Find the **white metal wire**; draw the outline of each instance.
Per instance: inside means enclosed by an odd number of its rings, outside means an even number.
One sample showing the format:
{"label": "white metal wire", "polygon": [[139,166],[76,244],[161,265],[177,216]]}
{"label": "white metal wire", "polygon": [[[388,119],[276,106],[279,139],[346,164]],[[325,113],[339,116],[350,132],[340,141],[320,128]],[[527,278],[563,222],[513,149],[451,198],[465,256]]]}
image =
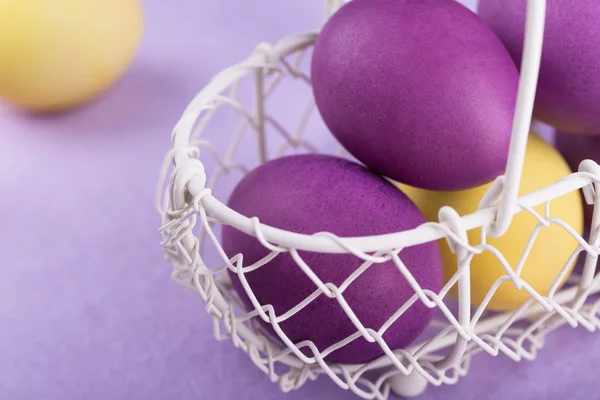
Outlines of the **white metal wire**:
{"label": "white metal wire", "polygon": [[[330,233],[303,235],[264,225],[257,219],[240,215],[219,201],[212,193],[222,178],[234,173],[246,174],[253,166],[237,158],[240,142],[248,135],[254,135],[258,144],[255,164],[295,151],[316,152],[322,149],[304,134],[309,120],[316,113],[312,99],[300,113],[300,121],[294,129],[288,129],[270,110],[267,99],[286,81],[301,82],[310,94],[310,80],[302,65],[318,32],[292,35],[273,45],[262,42],[246,60],[221,72],[192,100],[172,132],[173,149],[166,154],[156,197],[156,207],[162,218],[163,247],[167,258],[173,266],[173,279],[199,294],[214,322],[214,336],[220,340],[228,339],[249,355],[255,365],[287,391],[299,388],[307,381],[325,373],[338,385],[366,399],[386,399],[391,391],[406,395],[416,395],[428,384],[452,384],[467,373],[471,356],[482,351],[495,356],[501,352],[516,361],[534,359],[547,333],[565,324],[594,331],[600,326],[600,275],[596,271],[600,243],[597,187],[600,182],[600,167],[591,160],[582,161],[580,170],[543,189],[517,197],[539,66],[545,7],[545,0],[529,0],[526,41],[507,174],[496,181],[481,201],[479,211],[463,217],[447,206],[440,210],[438,223],[428,223],[409,231],[369,237],[341,238]],[[344,290],[371,265],[391,261],[411,284],[415,294],[377,331],[364,326],[344,300]],[[313,294],[283,315],[277,315],[272,305],[259,303],[245,277],[246,273],[261,267],[287,252],[315,285]],[[356,333],[327,349],[317,349],[311,341],[293,343],[278,326],[319,296],[335,297],[356,327]],[[519,274],[539,232],[551,225],[559,226],[572,236],[578,245],[556,278],[556,282],[548,293],[537,293]],[[421,288],[399,256],[400,249],[446,238],[457,259],[458,270],[438,294]],[[469,243],[466,232],[479,227],[490,236],[500,236],[509,225],[513,215],[522,212],[531,214],[538,222],[517,265],[511,267],[500,251],[484,241],[476,245]],[[429,335],[406,350],[391,350],[383,338],[386,329],[417,301],[438,310]],[[321,281],[299,254],[302,250],[325,253],[348,253],[361,260],[362,266],[340,286]],[[552,200],[580,189],[595,210],[588,242],[564,221],[553,217],[549,206]],[[472,310],[470,299],[470,259],[481,252],[491,252],[507,272],[495,284],[479,307]],[[267,257],[251,265],[245,265],[243,254],[226,255],[220,244],[216,231],[220,225],[229,225],[258,239],[269,252]],[[330,352],[360,337],[380,345],[385,355],[364,365],[342,365],[323,361]],[[529,293],[530,299],[517,310],[503,313],[486,312],[487,304],[500,284],[507,281]],[[212,121],[224,109],[239,115],[238,129],[233,129],[230,145],[222,152],[206,137]],[[236,273],[254,306],[253,310],[246,311],[228,279],[227,270]],[[579,255],[586,256],[582,274],[570,277],[567,286],[559,290],[559,284]],[[246,82],[252,85],[254,94],[250,105],[238,96],[239,86]],[[270,324],[284,345],[271,339],[258,324],[259,319]],[[343,1],[325,0],[326,15],[330,15]],[[458,298],[455,302],[446,295],[454,285],[458,285]],[[278,140],[280,144],[275,154],[269,154],[268,143]],[[210,250],[217,255],[219,262],[207,262]],[[537,213],[533,207],[546,204],[544,216]],[[204,170],[210,159],[213,166],[211,171]]]}
{"label": "white metal wire", "polygon": [[512,208],[515,207],[524,160],[528,134],[530,129],[541,59],[544,31],[546,8],[546,0],[528,0],[523,53],[518,93],[512,133],[504,187],[496,221],[489,228],[489,236],[498,237],[505,233],[509,226],[512,219]]}

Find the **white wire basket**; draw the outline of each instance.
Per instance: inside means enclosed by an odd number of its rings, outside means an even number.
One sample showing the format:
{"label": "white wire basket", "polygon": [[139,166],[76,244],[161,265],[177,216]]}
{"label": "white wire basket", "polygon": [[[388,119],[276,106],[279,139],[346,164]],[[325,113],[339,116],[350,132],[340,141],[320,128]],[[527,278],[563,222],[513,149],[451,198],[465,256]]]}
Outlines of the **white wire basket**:
{"label": "white wire basket", "polygon": [[[229,340],[248,355],[254,364],[284,391],[296,389],[325,373],[340,387],[366,399],[386,400],[391,392],[405,396],[418,396],[428,385],[453,384],[468,373],[470,358],[481,351],[494,356],[502,353],[516,361],[533,360],[542,346],[546,334],[564,324],[593,331],[600,327],[599,308],[600,274],[595,274],[598,255],[600,214],[595,207],[587,241],[565,222],[551,217],[548,206],[546,215],[539,215],[532,208],[581,189],[587,203],[597,205],[596,189],[600,178],[600,167],[591,160],[583,160],[578,171],[549,186],[518,198],[518,191],[532,115],[544,30],[545,0],[528,0],[526,35],[516,111],[506,174],[497,179],[481,201],[480,211],[460,217],[454,209],[443,207],[439,223],[428,223],[408,231],[369,237],[344,238],[328,233],[304,235],[264,225],[258,219],[239,215],[216,198],[226,199],[233,184],[253,168],[269,159],[292,153],[317,152],[344,154],[331,135],[309,136],[308,127],[318,119],[311,93],[307,64],[318,31],[288,36],[273,45],[260,43],[250,57],[218,74],[190,103],[172,131],[173,147],[166,156],[158,187],[156,202],[162,221],[163,248],[173,268],[173,280],[199,294],[214,322],[214,335],[219,340]],[[404,350],[391,350],[382,338],[384,330],[366,329],[354,314],[346,313],[357,329],[353,339],[361,337],[382,347],[384,355],[366,364],[344,365],[323,361],[330,349],[320,351],[309,342],[293,343],[279,330],[279,341],[275,340],[261,328],[260,319],[274,327],[294,314],[277,315],[268,303],[246,312],[227,275],[227,268],[239,275],[263,265],[278,254],[289,253],[297,260],[298,265],[313,281],[320,295],[342,300],[344,291],[329,282],[322,282],[301,259],[299,251],[352,254],[367,265],[393,261],[409,280],[409,274],[398,255],[400,249],[438,240],[445,237],[457,255],[458,271],[439,293],[424,290],[413,280],[414,294],[409,303],[420,302],[438,311],[423,339]],[[498,280],[483,303],[475,310],[470,305],[470,257],[483,249],[468,243],[466,232],[480,227],[491,237],[499,237],[508,229],[514,214],[529,211],[538,221],[537,231],[555,223],[567,230],[579,244],[563,268],[563,273],[578,258],[584,261],[582,271],[572,275],[562,290],[538,293],[498,254],[507,274]],[[243,265],[243,255],[227,255],[222,249],[218,232],[225,224],[257,238],[270,253],[269,258],[252,265]],[[516,288],[529,291],[531,298],[516,310],[502,313],[486,312],[486,305],[494,291],[503,281],[512,281]],[[284,85],[293,85],[293,96],[286,95],[279,101],[272,100]],[[211,130],[212,122],[235,124],[230,131]],[[329,0],[325,2],[327,15],[332,15],[342,1]],[[447,294],[452,285],[458,285],[458,299],[451,299]],[[246,295],[256,301],[251,288],[245,282]],[[284,122],[278,118],[284,108],[288,116]],[[296,312],[308,303],[308,299],[296,306]],[[224,137],[228,137],[227,146],[219,149]],[[294,120],[288,110],[299,110]],[[537,238],[533,231],[529,245]]]}

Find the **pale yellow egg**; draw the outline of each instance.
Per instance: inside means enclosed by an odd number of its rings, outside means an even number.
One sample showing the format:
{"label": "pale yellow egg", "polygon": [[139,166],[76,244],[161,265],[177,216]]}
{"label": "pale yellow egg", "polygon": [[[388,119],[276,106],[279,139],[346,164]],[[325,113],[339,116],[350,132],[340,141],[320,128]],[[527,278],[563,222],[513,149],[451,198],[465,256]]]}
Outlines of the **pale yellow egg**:
{"label": "pale yellow egg", "polygon": [[0,98],[18,107],[34,111],[57,111],[78,105],[94,98],[112,86],[124,73],[132,62],[139,44],[143,27],[142,9],[138,0],[0,0]]}
{"label": "pale yellow egg", "polygon": [[[549,227],[543,227],[539,233],[522,269],[520,276],[541,295],[547,295],[557,277],[578,245],[573,237],[561,227],[553,224]],[[529,138],[525,160],[519,195],[524,195],[552,184],[570,173],[569,167],[558,152],[542,139],[532,134]],[[402,191],[408,195],[419,207],[430,221],[437,221],[439,208],[446,205],[455,208],[461,216],[475,212],[482,197],[491,184],[464,191],[450,192],[435,192],[418,189],[398,184]],[[487,243],[494,246],[504,255],[511,267],[515,270],[537,223],[536,219],[528,212],[522,212],[515,216],[507,232],[500,238],[487,238]],[[476,306],[481,303],[496,280],[507,273],[499,261],[491,252],[485,252],[474,256],[471,262],[471,294],[472,304]],[[566,222],[580,234],[583,230],[583,212],[580,192],[576,191],[553,200],[550,204],[550,215]],[[518,307],[531,297],[525,289],[517,290],[512,282],[508,281],[501,284],[488,305],[489,310],[511,310]],[[446,283],[457,271],[457,257],[451,252],[445,239],[439,242],[442,251],[444,266],[444,272]],[[480,245],[481,229],[468,231],[468,238],[471,245]],[[545,209],[543,204],[534,209],[543,217]],[[450,293],[457,296],[457,285],[454,285]]]}

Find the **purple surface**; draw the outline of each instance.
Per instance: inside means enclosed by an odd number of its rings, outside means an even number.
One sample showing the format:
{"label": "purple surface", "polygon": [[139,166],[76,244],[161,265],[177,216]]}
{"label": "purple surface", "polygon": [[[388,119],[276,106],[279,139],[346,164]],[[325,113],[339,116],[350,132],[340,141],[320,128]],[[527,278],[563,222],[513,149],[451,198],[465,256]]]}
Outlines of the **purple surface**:
{"label": "purple surface", "polygon": [[409,185],[432,190],[460,190],[487,184],[505,171],[518,85],[518,71],[502,43],[490,28],[474,13],[458,3],[446,0],[356,0],[347,4],[329,20],[316,42],[312,68],[312,78],[316,103],[327,126],[345,148],[368,167],[392,179]]}
{"label": "purple surface", "polygon": [[[600,25],[598,21],[600,17],[600,2],[596,0],[553,0],[547,2],[547,14],[544,35],[544,41],[534,115],[539,119],[561,130],[578,133],[593,134],[600,132]],[[481,0],[478,13],[500,37],[513,57],[517,65],[521,65],[526,14],[526,0]]]}
{"label": "purple surface", "polygon": [[[311,234],[327,231],[343,237],[354,237],[397,232],[414,228],[426,222],[425,217],[411,200],[385,179],[372,173],[362,166],[341,158],[323,155],[297,155],[273,160],[249,173],[234,190],[228,203],[231,208],[248,217],[257,217],[264,223],[274,227],[304,234]],[[365,327],[376,331],[416,293],[392,261],[376,264],[360,275],[343,293],[344,299]],[[267,265],[245,275],[259,303],[273,305],[276,315],[283,315],[310,296],[317,287],[301,270],[289,254],[280,254]],[[306,307],[279,325],[293,343],[309,339],[321,351],[354,334],[357,329],[336,300],[322,295]],[[441,289],[443,277],[441,256],[437,244],[433,242],[405,249],[399,255],[421,287],[437,292]],[[389,327],[383,338],[392,350],[404,348],[412,343],[427,327],[433,316],[433,311],[418,300]],[[300,256],[323,282],[331,282],[339,287],[364,262],[353,255],[326,254],[300,251]],[[248,266],[268,256],[270,252],[257,239],[230,227],[223,227],[223,249],[230,258],[239,253],[244,254],[244,266]],[[326,356],[327,361],[349,364],[369,362],[385,354],[378,343],[369,343],[363,337]],[[237,275],[229,271],[236,289],[243,295],[248,310],[255,310]],[[305,355],[313,356],[312,351],[305,347]]]}
{"label": "purple surface", "polygon": [[[314,26],[322,10],[320,0],[264,0],[258,9],[255,2],[232,0],[213,2],[179,0],[176,7],[161,0],[146,1],[147,27],[140,56],[128,75],[115,89],[88,108],[55,118],[29,119],[7,109],[0,109],[0,399],[4,400],[179,400],[281,399],[348,400],[356,398],[323,378],[285,396],[231,342],[214,342],[211,323],[199,298],[169,281],[170,268],[163,260],[156,232],[159,222],[152,205],[154,186],[160,162],[169,145],[169,132],[189,100],[216,71],[245,57],[259,40],[274,40],[285,34]],[[536,362],[513,363],[502,356],[494,358],[483,355],[475,357],[469,375],[456,386],[429,389],[422,400],[537,399],[596,399],[600,386],[596,373],[600,351],[600,336],[567,328],[549,337]],[[266,9],[282,17],[267,17]]]}

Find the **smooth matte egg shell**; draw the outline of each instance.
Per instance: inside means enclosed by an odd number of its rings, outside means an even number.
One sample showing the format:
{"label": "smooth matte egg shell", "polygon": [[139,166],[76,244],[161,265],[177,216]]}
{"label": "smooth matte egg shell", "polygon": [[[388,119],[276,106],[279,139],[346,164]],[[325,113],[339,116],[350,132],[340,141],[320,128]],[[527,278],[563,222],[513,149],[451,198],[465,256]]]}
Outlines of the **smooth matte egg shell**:
{"label": "smooth matte egg shell", "polygon": [[[344,237],[351,237],[384,234],[414,228],[425,222],[425,218],[414,203],[387,181],[355,163],[336,157],[321,155],[296,155],[273,160],[252,171],[237,185],[228,203],[231,208],[248,217],[258,217],[264,224],[298,233],[309,234],[325,231]],[[343,296],[365,327],[377,330],[404,304],[414,295],[414,291],[393,263],[389,261],[382,264],[374,264],[343,292]],[[312,294],[317,288],[298,266],[288,253],[282,253],[264,266],[245,274],[249,283],[260,304],[272,304],[278,316],[282,315]],[[321,351],[358,331],[336,300],[322,295],[308,306],[279,325],[294,343],[311,339]],[[440,289],[442,278],[441,258],[437,244],[433,242],[404,249],[398,254],[421,286],[436,292]],[[328,254],[300,251],[300,256],[321,280],[339,286],[362,264],[362,260],[350,254]],[[382,335],[391,349],[404,348],[420,335],[431,320],[433,311],[418,300]],[[223,248],[230,257],[242,252],[245,267],[270,254],[255,238],[226,225],[222,233]],[[384,354],[378,343],[370,343],[361,337],[326,357],[327,361],[354,364],[370,361]],[[253,307],[237,275],[230,272],[234,286],[249,310]]]}
{"label": "smooth matte egg shell", "polygon": [[[548,0],[546,8],[546,19],[544,31],[544,39],[534,112],[535,117],[560,130],[576,133],[591,134],[600,134],[600,0]],[[479,0],[478,13],[499,36],[512,56],[517,66],[521,66],[526,16],[526,0]]]}
{"label": "smooth matte egg shell", "polygon": [[505,171],[518,85],[518,71],[502,43],[477,15],[457,2],[445,0],[353,0],[342,7],[327,22],[316,40],[311,68],[313,89],[318,109],[326,125],[342,145],[357,159],[379,174],[409,185],[434,190],[459,190],[486,184]]}

